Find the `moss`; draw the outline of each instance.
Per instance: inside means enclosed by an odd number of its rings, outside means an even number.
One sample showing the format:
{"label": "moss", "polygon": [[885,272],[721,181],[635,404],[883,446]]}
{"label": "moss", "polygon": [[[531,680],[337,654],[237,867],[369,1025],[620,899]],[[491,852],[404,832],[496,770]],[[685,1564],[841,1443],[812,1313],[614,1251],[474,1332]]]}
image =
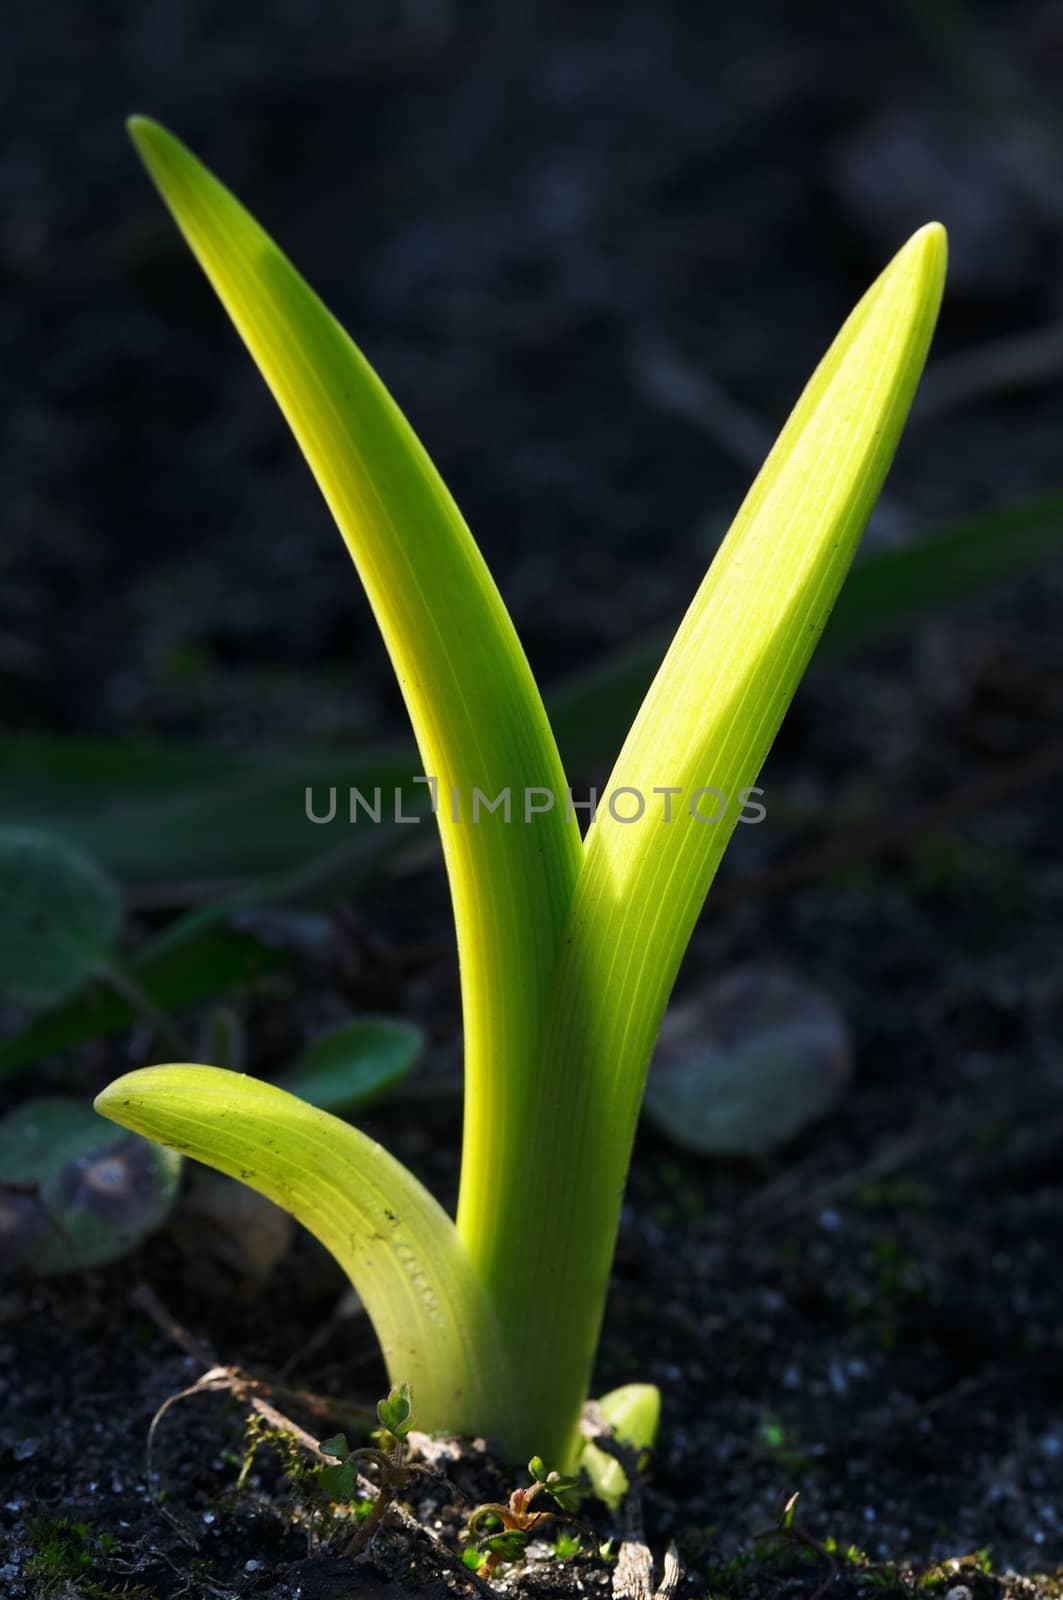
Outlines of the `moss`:
{"label": "moss", "polygon": [[122,1548],[118,1538],[106,1530],[97,1532],[86,1522],[63,1517],[54,1518],[40,1517],[30,1523],[28,1530],[31,1551],[25,1569],[26,1575],[38,1581],[41,1598],[66,1592],[69,1585],[75,1585],[81,1600],[150,1600],[150,1590],[124,1579],[114,1584],[102,1581],[101,1564]]}

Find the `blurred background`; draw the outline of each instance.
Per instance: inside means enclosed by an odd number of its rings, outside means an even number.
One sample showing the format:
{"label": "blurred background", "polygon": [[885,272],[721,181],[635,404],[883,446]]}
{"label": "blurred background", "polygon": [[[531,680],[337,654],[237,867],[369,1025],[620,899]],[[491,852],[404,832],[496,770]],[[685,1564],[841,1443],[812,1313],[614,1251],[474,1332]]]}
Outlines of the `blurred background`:
{"label": "blurred background", "polygon": [[[428,829],[415,846],[306,823],[304,784],[391,782],[414,769],[401,702],[356,576],[281,419],[145,176],[122,129],[129,111],[152,114],[184,138],[261,220],[361,345],[413,423],[472,526],[546,691],[574,781],[603,783],[631,712],[770,441],[848,310],[912,229],[935,217],[950,230],[950,279],[927,376],[857,570],[765,771],[767,822],[738,832],[681,977],[678,1058],[713,1027],[714,977],[746,973],[742,1017],[758,1014],[765,962],[834,1009],[829,1056],[767,1090],[799,1105],[781,1154],[757,1130],[763,1097],[724,1162],[676,1154],[660,1133],[641,1135],[616,1277],[625,1338],[652,1356],[637,1371],[666,1383],[680,1372],[703,1435],[674,1417],[654,1514],[664,1530],[731,1512],[746,1532],[800,1457],[809,1504],[893,1556],[987,1544],[1026,1568],[1063,1555],[1058,1493],[1063,1456],[1062,1317],[1057,1277],[1063,1136],[1059,790],[1063,769],[1063,5],[1056,0],[773,3],[337,0],[51,0],[10,18],[0,59],[0,386],[0,821],[41,826],[89,853],[121,890],[125,959],[107,1004],[69,975],[44,997],[10,982],[0,1020],[0,1103],[15,1107],[33,1082],[86,1094],[123,1066],[158,1058],[169,1018],[194,1036],[207,1001],[228,1006],[201,1052],[275,1074],[323,1027],[366,1009],[417,1019],[449,1146],[405,1122],[399,1150],[445,1194],[453,1193],[460,1063],[458,1000],[446,888]],[[634,1375],[614,1305],[602,1381]],[[692,1300],[662,1327],[655,1310],[675,1292],[677,1260]],[[728,1480],[676,1512],[718,1453]]]}
{"label": "blurred background", "polygon": [[135,109],[168,123],[243,197],[363,346],[421,434],[486,552],[542,681],[678,617],[759,457],[848,308],[910,230],[935,216],[951,230],[951,283],[933,361],[955,376],[954,358],[1003,338],[1036,338],[1022,377],[982,371],[926,392],[937,404],[912,427],[890,489],[900,503],[880,534],[897,537],[1058,484],[1063,352],[1059,278],[1063,193],[1059,76],[1063,55],[1063,9],[1054,4],[873,4],[844,17],[834,5],[500,4],[416,0],[366,3],[85,5],[53,0],[12,23],[1,66],[6,129],[1,165],[5,497],[0,602],[0,709],[8,726],[88,733],[142,732],[230,741],[357,738],[402,724],[397,697],[356,580],[279,417],[142,172],[121,123]]}

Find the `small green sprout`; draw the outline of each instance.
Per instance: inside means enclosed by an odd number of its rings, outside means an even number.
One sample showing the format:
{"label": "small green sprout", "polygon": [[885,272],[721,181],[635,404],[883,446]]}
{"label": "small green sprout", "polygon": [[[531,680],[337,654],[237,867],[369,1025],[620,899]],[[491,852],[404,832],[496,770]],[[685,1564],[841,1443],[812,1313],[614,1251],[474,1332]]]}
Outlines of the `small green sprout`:
{"label": "small green sprout", "polygon": [[586,1474],[595,1495],[613,1511],[617,1510],[630,1486],[629,1474],[639,1476],[647,1465],[656,1437],[660,1414],[660,1394],[655,1385],[632,1383],[620,1387],[599,1398],[595,1405],[596,1413],[609,1435],[598,1442],[588,1439],[580,1459],[581,1468]]}
{"label": "small green sprout", "polygon": [[96,1101],[100,1113],[247,1182],[296,1215],[348,1271],[378,1334],[391,1377],[413,1382],[423,1429],[495,1436],[513,1461],[539,1448],[567,1470],[576,1465],[628,1166],[651,1052],[685,948],[740,812],[819,638],[893,456],[924,363],[942,292],[945,232],[932,223],[911,238],[853,310],[798,401],[692,602],[628,735],[584,838],[543,702],[505,606],[461,515],[407,421],[357,348],[250,214],[173,135],[143,117],[129,125],[142,158],[290,423],[359,570],[406,698],[442,840],[453,900],[462,985],[466,1086],[461,1184],[455,1221],[396,1159],[355,1129],[270,1084],[212,1067],[182,1063],[135,1071],[113,1082]]}
{"label": "small green sprout", "polygon": [[580,1551],[582,1539],[578,1532],[572,1533],[562,1531],[557,1536],[554,1547],[554,1556],[560,1561],[571,1559]]}
{"label": "small green sprout", "polygon": [[411,1425],[410,1385],[404,1383],[394,1388],[376,1407],[380,1428],[377,1436],[380,1448],[360,1448],[350,1451],[345,1435],[339,1434],[319,1443],[320,1454],[334,1459],[335,1463],[319,1470],[319,1487],[332,1501],[352,1501],[356,1485],[358,1468],[362,1467],[375,1478],[377,1494],[364,1513],[355,1511],[360,1525],[345,1547],[344,1553],[353,1555],[364,1549],[379,1525],[388,1507],[405,1489],[415,1469],[406,1462],[405,1441]]}
{"label": "small green sprout", "polygon": [[[546,1469],[542,1459],[536,1455],[528,1462],[528,1471],[532,1481],[528,1487],[513,1489],[506,1504],[490,1502],[479,1505],[468,1518],[468,1533],[474,1536],[480,1526],[488,1522],[494,1524],[478,1540],[474,1547],[479,1557],[476,1569],[482,1579],[490,1578],[500,1565],[514,1563],[521,1559],[532,1536],[546,1521],[555,1520],[570,1524],[579,1530],[575,1535],[567,1535],[566,1556],[574,1555],[580,1547],[581,1533],[590,1532],[563,1509],[566,1497],[578,1488],[578,1480]],[[533,1500],[543,1491],[557,1502],[558,1509],[541,1507],[534,1511],[529,1509]]]}

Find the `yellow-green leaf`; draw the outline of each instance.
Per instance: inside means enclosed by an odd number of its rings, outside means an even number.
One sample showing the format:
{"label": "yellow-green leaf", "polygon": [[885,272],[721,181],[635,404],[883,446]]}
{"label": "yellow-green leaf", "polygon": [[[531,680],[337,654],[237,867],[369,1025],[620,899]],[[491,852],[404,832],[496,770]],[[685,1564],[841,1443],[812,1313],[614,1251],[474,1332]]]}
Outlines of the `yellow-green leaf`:
{"label": "yellow-green leaf", "polygon": [[[893,455],[924,363],[941,296],[945,263],[945,232],[932,223],[910,239],[851,314],[796,405],[686,615],[623,746],[590,833],[545,1020],[536,1092],[526,1130],[527,1164],[507,1179],[514,1188],[535,1186],[537,1227],[496,1287],[500,1316],[520,1370],[542,1379],[542,1404],[564,1383],[587,1384],[597,1337],[633,1136],[654,1040],[685,946],[737,818],[741,791],[753,784],[821,631]],[[696,791],[711,789],[727,796],[726,816],[717,823],[701,821],[689,808]],[[542,1370],[533,1351],[545,1345],[570,1357],[564,1371]],[[646,811],[637,821],[619,821],[604,797],[628,789],[616,812],[631,816],[641,795]],[[671,821],[665,820],[663,788],[673,788]],[[580,1241],[576,1251],[557,1251],[561,1237]],[[574,1375],[575,1351],[582,1351],[583,1376]]]}
{"label": "yellow-green leaf", "polygon": [[513,1419],[515,1400],[492,1310],[451,1220],[424,1187],[380,1146],[348,1124],[261,1080],[208,1066],[177,1064],[136,1070],[114,1081],[96,1098],[95,1109],[103,1116],[243,1181],[291,1213],[336,1257],[359,1293],[381,1344],[393,1383],[409,1382],[417,1396],[419,1425],[428,1430],[477,1431],[489,1415],[502,1433]]}
{"label": "yellow-green leaf", "polygon": [[139,154],[292,428],[357,566],[392,660],[412,720],[426,776],[438,780],[438,816],[451,886],[461,968],[466,1059],[465,1153],[459,1214],[463,1234],[477,1258],[494,1243],[484,1224],[492,1197],[521,1137],[522,1101],[530,1091],[539,1019],[582,854],[578,826],[561,803],[527,822],[484,810],[471,821],[474,788],[492,800],[508,788],[520,808],[526,788],[541,787],[563,797],[565,777],[542,703],[505,606],[458,509],[405,418],[360,351],[266,233],[232,195],[174,136],[148,118],[134,117],[129,126]]}

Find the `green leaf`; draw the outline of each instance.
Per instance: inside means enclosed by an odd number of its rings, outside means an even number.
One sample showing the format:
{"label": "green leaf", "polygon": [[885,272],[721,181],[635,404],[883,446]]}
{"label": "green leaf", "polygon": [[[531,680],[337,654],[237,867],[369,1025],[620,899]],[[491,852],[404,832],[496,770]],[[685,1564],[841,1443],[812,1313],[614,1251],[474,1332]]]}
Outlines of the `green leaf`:
{"label": "green leaf", "polygon": [[479,1551],[485,1555],[493,1555],[506,1562],[516,1562],[522,1558],[529,1542],[529,1534],[519,1529],[510,1529],[485,1536],[479,1543]]}
{"label": "green leaf", "polygon": [[854,564],[826,627],[816,659],[836,658],[1008,579],[1063,548],[1063,494],[1055,492],[955,522],[901,547],[876,553]]}
{"label": "green leaf", "polygon": [[366,1018],[340,1026],[315,1040],[290,1071],[278,1079],[279,1086],[320,1109],[346,1115],[365,1106],[405,1078],[423,1049],[423,1032],[412,1023],[383,1018]]}
{"label": "green leaf", "polygon": [[354,1466],[349,1464],[324,1467],[320,1471],[318,1480],[322,1491],[329,1499],[339,1502],[349,1501],[353,1496],[356,1484],[356,1472]]}
{"label": "green leaf", "polygon": [[122,924],[121,892],[89,857],[63,840],[29,828],[0,827],[0,991],[23,1005],[42,1006],[64,1000],[82,986],[95,967],[109,956]]}
{"label": "green leaf", "polygon": [[181,1165],[180,1156],[103,1123],[86,1104],[73,1098],[50,1096],[27,1101],[0,1121],[0,1174],[8,1185],[23,1189],[0,1190],[0,1265],[27,1265],[42,1275],[81,1270],[119,1259],[167,1219],[175,1198]]}
{"label": "green leaf", "polygon": [[[615,812],[602,803],[585,842],[585,856],[545,1013],[532,1113],[522,1119],[523,1142],[493,1198],[493,1217],[523,1243],[487,1281],[531,1401],[541,1414],[575,1414],[589,1380],[630,1152],[652,1048],[684,950],[740,811],[742,791],[753,783],[819,637],[891,460],[925,359],[942,291],[945,259],[944,231],[932,224],[909,241],[853,311],[803,393],[739,512],[671,645],[613,769],[606,793],[627,790],[643,798],[647,814],[632,824],[630,795]],[[706,823],[695,802],[709,789],[725,796],[724,820]],[[512,1214],[519,1195],[520,1214],[536,1216],[535,1234],[517,1233]],[[659,788],[675,788],[680,798],[668,822]],[[557,1249],[562,1238],[580,1241],[571,1252]]]}
{"label": "green leaf", "polygon": [[[869,553],[857,559],[844,583],[815,651],[813,667],[825,666],[866,645],[910,627],[969,596],[992,588],[1063,551],[1063,493],[1053,492],[931,529],[901,548]],[[649,687],[669,640],[653,631],[611,653],[557,685],[545,697],[560,750],[571,773],[589,775],[620,746]]]}
{"label": "green leaf", "polygon": [[405,1382],[392,1389],[387,1398],[380,1401],[377,1406],[378,1419],[382,1427],[401,1439],[409,1431],[411,1415],[410,1386]]}
{"label": "green leaf", "polygon": [[563,1474],[556,1471],[552,1471],[547,1475],[546,1484],[550,1491],[556,1498],[573,1493],[579,1489],[580,1485],[578,1477]]}
{"label": "green leaf", "polygon": [[341,1433],[320,1442],[318,1447],[321,1453],[344,1461],[350,1453],[346,1437]]}
{"label": "green leaf", "polygon": [[[459,1229],[480,1274],[503,1270],[506,1252],[488,1218],[500,1203],[501,1179],[523,1137],[523,1112],[535,1090],[534,1055],[542,1009],[583,853],[577,822],[560,804],[517,827],[490,811],[473,826],[468,814],[475,788],[490,798],[540,787],[564,795],[564,774],[542,703],[507,612],[467,526],[417,438],[365,358],[255,220],[179,141],[151,120],[136,116],[128,126],[143,161],[287,419],[358,568],[406,700],[426,776],[440,784],[438,819],[449,876],[460,957],[467,1082]],[[449,803],[452,789],[461,797],[456,820]]]}
{"label": "green leaf", "polygon": [[517,827],[493,809],[474,826],[459,797],[565,791],[556,747],[513,629],[468,532],[411,431],[360,354],[254,221],[174,138],[140,118],[131,130],[148,167],[291,423],[359,568],[407,700],[425,770],[443,789],[439,817],[458,930],[467,1055],[465,1145],[457,1233],[411,1177],[355,1131],[269,1086],[184,1066],[131,1075],[104,1093],[103,1109],[250,1182],[303,1217],[348,1268],[381,1335],[391,1375],[414,1378],[422,1425],[456,1428],[488,1416],[511,1450],[550,1445],[546,1455],[570,1465],[599,1326],[624,1180],[650,1050],[681,955],[735,819],[818,637],[900,434],[936,316],[944,264],[943,232],[930,226],[912,239],[852,314],[794,411],[689,611],[625,743],[610,786],[645,794],[663,782],[687,794],[722,789],[728,822],[710,829],[693,807],[676,821],[634,829],[612,810],[600,811],[584,849],[570,811],[557,803]]}
{"label": "green leaf", "polygon": [[[601,1397],[597,1402],[603,1418],[620,1444],[626,1444],[641,1452],[651,1450],[655,1442],[659,1424],[661,1400],[659,1389],[651,1384],[632,1383],[620,1387]],[[579,1459],[598,1498],[615,1511],[628,1491],[628,1478],[619,1460],[588,1441]]]}
{"label": "green leaf", "polygon": [[477,1431],[484,1416],[498,1419],[498,1433],[513,1438],[521,1412],[493,1311],[450,1219],[424,1187],[383,1148],[350,1125],[265,1082],[207,1066],[179,1064],[140,1069],[115,1080],[96,1098],[96,1109],[104,1116],[239,1179],[290,1212],[312,1232],[347,1272],[370,1317],[395,1385],[409,1381],[418,1396],[418,1415],[425,1430]]}

